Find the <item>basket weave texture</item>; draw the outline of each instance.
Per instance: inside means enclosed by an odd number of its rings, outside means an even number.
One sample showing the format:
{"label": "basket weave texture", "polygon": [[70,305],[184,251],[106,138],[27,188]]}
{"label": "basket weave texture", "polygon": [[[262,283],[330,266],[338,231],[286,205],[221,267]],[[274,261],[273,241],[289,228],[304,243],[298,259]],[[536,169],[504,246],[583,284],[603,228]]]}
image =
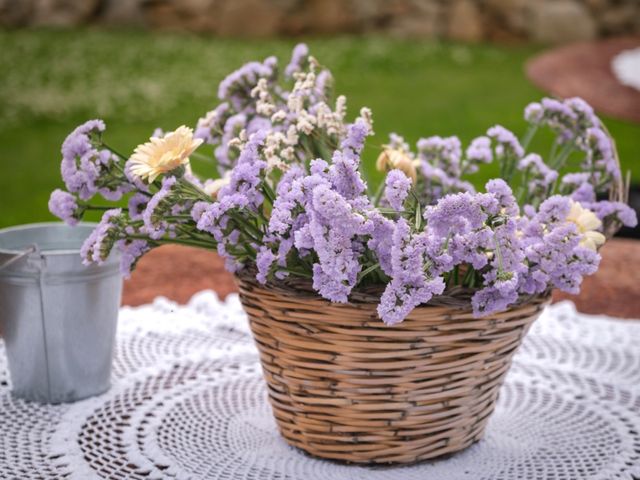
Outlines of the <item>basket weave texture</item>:
{"label": "basket weave texture", "polygon": [[252,331],[259,350],[272,408],[281,433],[288,443],[312,455],[323,458],[365,464],[411,463],[456,452],[467,447],[481,437],[513,355],[529,327],[549,301],[548,295],[535,297],[504,312],[476,320],[468,310],[447,306],[424,306],[416,308],[402,324],[388,327],[377,317],[375,302],[352,302],[348,304],[333,304],[318,297],[290,290],[265,287],[244,276],[238,279],[241,300],[249,318]]}

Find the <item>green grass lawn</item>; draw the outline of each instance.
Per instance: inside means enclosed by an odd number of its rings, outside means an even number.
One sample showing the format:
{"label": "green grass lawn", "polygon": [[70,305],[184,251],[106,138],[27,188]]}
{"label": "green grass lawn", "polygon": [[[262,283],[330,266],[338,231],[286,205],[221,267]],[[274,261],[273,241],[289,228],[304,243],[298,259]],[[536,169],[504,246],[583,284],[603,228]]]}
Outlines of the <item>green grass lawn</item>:
{"label": "green grass lawn", "polygon": [[[59,168],[60,145],[68,132],[86,119],[100,117],[107,122],[106,141],[123,152],[128,152],[147,139],[156,127],[172,129],[182,124],[193,125],[200,116],[216,104],[217,84],[226,74],[246,61],[276,54],[285,64],[294,40],[247,41],[131,32],[82,31],[0,31],[0,226],[53,219],[46,209],[50,190],[60,185]],[[524,105],[544,95],[526,80],[523,73],[524,62],[539,50],[533,47],[470,46],[429,42],[350,37],[326,39],[307,39],[313,54],[333,71],[336,81],[336,92],[347,94],[352,116],[364,105],[373,109],[377,136],[370,141],[365,159],[367,175],[372,182],[380,179],[370,166],[389,132],[396,131],[412,142],[423,136],[458,134],[465,143],[498,122],[520,134],[526,128],[521,116]],[[640,180],[640,169],[636,163],[640,126],[613,120],[604,119],[617,141],[624,168],[631,169],[634,180]],[[195,168],[206,176],[216,176],[202,165]],[[488,171],[476,179],[479,184],[494,172]]]}

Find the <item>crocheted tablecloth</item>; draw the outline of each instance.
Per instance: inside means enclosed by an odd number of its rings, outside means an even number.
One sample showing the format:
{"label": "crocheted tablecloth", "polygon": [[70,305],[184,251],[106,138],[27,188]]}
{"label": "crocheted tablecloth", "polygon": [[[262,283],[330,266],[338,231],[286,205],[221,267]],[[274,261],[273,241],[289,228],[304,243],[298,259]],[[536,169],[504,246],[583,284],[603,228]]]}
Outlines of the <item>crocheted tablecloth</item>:
{"label": "crocheted tablecloth", "polygon": [[632,479],[640,474],[640,323],[578,314],[570,302],[550,306],[534,325],[515,358],[483,440],[449,458],[411,466],[367,468],[314,459],[287,445],[279,436],[268,403],[258,360],[242,309],[235,295],[221,303],[212,291],[198,293],[185,307],[160,298],[151,305],[121,310],[111,390],[103,395],[70,405],[44,406],[12,398],[3,346],[0,341],[0,478],[15,479],[239,479],[319,480],[436,479],[459,480],[500,479]]}

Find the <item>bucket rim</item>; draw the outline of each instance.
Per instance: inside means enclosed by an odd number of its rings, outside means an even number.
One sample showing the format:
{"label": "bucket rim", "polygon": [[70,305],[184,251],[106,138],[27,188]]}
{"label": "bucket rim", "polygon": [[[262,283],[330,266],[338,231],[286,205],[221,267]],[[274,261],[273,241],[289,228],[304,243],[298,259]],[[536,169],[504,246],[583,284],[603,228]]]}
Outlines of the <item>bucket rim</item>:
{"label": "bucket rim", "polygon": [[[0,235],[7,232],[28,230],[41,227],[64,227],[69,228],[86,227],[95,228],[98,224],[95,222],[80,222],[73,226],[71,226],[63,222],[37,222],[33,223],[23,224],[1,228],[0,231]],[[39,252],[44,256],[53,256],[74,254],[78,254],[80,250],[78,247],[74,249],[63,249]],[[21,255],[26,250],[18,250],[0,247],[0,254],[11,255]],[[26,248],[29,245],[25,245]]]}

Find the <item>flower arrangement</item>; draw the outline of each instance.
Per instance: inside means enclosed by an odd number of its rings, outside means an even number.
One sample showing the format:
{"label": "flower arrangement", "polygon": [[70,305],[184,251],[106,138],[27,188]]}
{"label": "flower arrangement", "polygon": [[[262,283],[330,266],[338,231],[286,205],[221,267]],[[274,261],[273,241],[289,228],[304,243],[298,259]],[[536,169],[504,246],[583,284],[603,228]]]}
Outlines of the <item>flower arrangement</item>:
{"label": "flower arrangement", "polygon": [[[185,126],[168,133],[157,131],[148,142],[137,147],[131,156],[120,154],[104,142],[105,124],[99,120],[88,121],[70,133],[63,145],[61,170],[66,189],[53,191],[49,204],[50,211],[71,225],[77,223],[89,209],[106,209],[100,223],[85,243],[81,253],[86,263],[102,263],[114,247],[121,252],[123,274],[127,275],[141,256],[162,243],[177,243],[218,250],[230,271],[253,275],[263,285],[298,278],[329,301],[347,303],[353,291],[364,288],[381,291],[377,312],[387,325],[399,323],[416,307],[451,292],[466,292],[475,317],[501,311],[529,296],[543,294],[553,288],[576,293],[584,276],[596,272],[600,258],[597,250],[620,225],[636,226],[636,213],[621,201],[602,200],[603,195],[622,181],[613,141],[589,105],[577,97],[563,101],[547,98],[526,107],[524,117],[529,126],[521,140],[502,126],[494,126],[463,149],[459,138],[435,136],[419,140],[413,150],[402,137],[392,133],[375,166],[387,176],[376,191],[369,190],[361,171],[361,153],[373,129],[372,111],[363,107],[354,121],[347,121],[345,96],[332,100],[332,75],[301,44],[294,48],[291,60],[281,76],[275,57],[245,65],[222,80],[218,90],[219,105],[198,121],[195,131]],[[218,179],[201,180],[192,172],[188,158],[207,148],[218,167]],[[548,128],[556,135],[547,158],[527,150],[533,137],[540,128]],[[486,183],[485,192],[476,192],[471,182],[474,173],[493,161],[500,165],[500,177]],[[89,203],[97,194],[110,202],[128,198],[127,207],[108,209]]]}

